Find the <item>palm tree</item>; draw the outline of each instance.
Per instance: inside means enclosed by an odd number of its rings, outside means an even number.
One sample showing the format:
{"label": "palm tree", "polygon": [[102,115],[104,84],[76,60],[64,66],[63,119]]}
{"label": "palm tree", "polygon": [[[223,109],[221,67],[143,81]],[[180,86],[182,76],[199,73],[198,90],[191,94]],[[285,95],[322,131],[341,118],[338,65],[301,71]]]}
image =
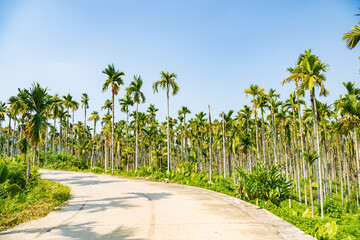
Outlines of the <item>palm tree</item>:
{"label": "palm tree", "polygon": [[46,129],[46,117],[45,113],[51,106],[53,99],[49,96],[47,92],[47,88],[40,87],[39,83],[35,84],[35,82],[30,90],[23,90],[27,96],[26,101],[25,99],[25,104],[29,112],[33,114],[30,121],[28,127],[28,131],[27,129],[29,135],[30,143],[33,147],[34,153],[33,164],[35,167],[36,159],[36,150],[41,140],[42,135]]}
{"label": "palm tree", "polygon": [[261,124],[262,140],[262,144],[263,160],[265,164],[265,136],[264,119],[264,109],[267,105],[268,101],[268,97],[267,94],[263,93],[263,94],[257,96],[257,97],[254,101],[255,106],[261,110]]}
{"label": "palm tree", "polygon": [[[346,44],[349,49],[353,49],[358,43],[360,39],[360,23],[358,23],[358,24],[354,26],[352,30],[344,34],[342,40],[346,42]],[[360,14],[356,14],[356,16],[360,16]]]}
{"label": "palm tree", "polygon": [[[299,95],[304,96],[306,90],[310,91],[310,95],[313,112],[314,130],[314,135],[316,139],[316,144],[315,148],[321,155],[320,148],[320,142],[318,126],[318,120],[316,104],[315,91],[315,87],[320,87],[320,96],[326,96],[329,94],[328,90],[324,87],[323,83],[326,79],[323,73],[327,71],[328,65],[320,60],[318,56],[311,54],[311,48],[299,56],[297,64],[299,68],[299,72],[301,75],[301,83],[297,92]],[[318,172],[320,192],[320,201],[321,217],[324,218],[323,207],[323,196],[322,181],[321,166],[321,162],[318,158]]]}
{"label": "palm tree", "polygon": [[253,96],[253,105],[252,110],[254,114],[255,119],[256,137],[256,144],[257,156],[259,160],[260,158],[260,154],[258,136],[257,118],[257,107],[255,103],[255,97],[260,95],[264,94],[264,88],[260,88],[258,85],[254,85],[252,84],[249,86],[251,87],[244,90],[244,93],[246,93],[246,96],[249,94]]}
{"label": "palm tree", "polygon": [[68,125],[64,122],[65,117],[69,116],[68,115],[68,113],[63,107],[62,105],[59,109],[58,113],[59,123],[59,151],[62,152],[62,148],[63,148],[62,142],[63,140],[62,141],[63,134],[62,130],[63,128],[63,124],[64,126]]}
{"label": "palm tree", "polygon": [[[182,131],[183,132],[183,128],[184,128],[184,134],[183,133],[181,135],[181,141],[182,151],[183,153],[183,147],[185,150],[184,152],[186,157],[187,153],[187,147],[186,130],[187,126],[186,125],[186,114],[191,114],[191,112],[186,106],[182,106],[182,107],[178,112],[179,116],[181,116],[182,122],[181,133]],[[185,143],[184,141],[185,139]],[[181,121],[180,122],[181,124]]]}
{"label": "palm tree", "polygon": [[308,152],[304,151],[302,154],[302,155],[307,163],[308,163],[309,176],[310,194],[310,198],[312,210],[312,218],[314,218],[314,207],[313,198],[312,181],[312,165],[316,159],[318,159],[319,156],[318,156],[316,151],[312,151],[314,152],[310,154]]}
{"label": "palm tree", "polygon": [[[304,148],[303,131],[303,126],[302,119],[300,95],[298,92],[299,90],[299,84],[302,78],[301,70],[299,66],[298,66],[294,68],[288,68],[287,70],[290,74],[290,76],[289,76],[282,81],[282,85],[283,85],[292,81],[295,82],[295,89],[296,99],[299,104],[298,105],[298,114],[299,124],[300,130],[299,128],[300,136],[301,152],[304,152]],[[307,205],[307,198],[306,189],[306,185],[304,185],[305,197],[305,205]],[[304,169],[305,169],[304,165],[305,163],[303,158],[303,165]]]}
{"label": "palm tree", "polygon": [[159,110],[152,104],[151,103],[147,110],[148,116],[149,114],[149,119],[151,123],[154,122],[155,122],[156,112]]}
{"label": "palm tree", "polygon": [[94,121],[93,136],[93,145],[92,149],[91,164],[91,170],[93,166],[94,147],[95,145],[96,127],[96,124],[99,119],[100,121],[100,118],[97,111],[93,111],[91,114],[91,115],[88,120],[90,121]]}
{"label": "palm tree", "polygon": [[133,99],[136,104],[136,120],[135,124],[136,136],[136,142],[135,161],[135,170],[137,169],[138,165],[138,119],[138,105],[141,101],[141,103],[145,103],[146,98],[141,90],[142,84],[143,86],[143,80],[142,82],[141,76],[138,76],[134,75],[134,79],[130,84],[130,85],[126,90],[129,95],[133,97]]}
{"label": "palm tree", "polygon": [[124,98],[119,99],[119,103],[121,107],[121,112],[127,113],[126,114],[126,123],[128,123],[129,115],[129,106],[133,106],[134,104],[134,102],[129,94],[126,94]]}
{"label": "palm tree", "polygon": [[[7,110],[6,104],[5,103],[0,101],[0,138],[2,135],[2,121],[6,120],[5,119],[6,114]],[[1,151],[0,152],[0,157],[1,155]],[[3,148],[0,149],[2,150]]]}
{"label": "palm tree", "polygon": [[70,114],[69,116],[70,111],[70,107],[71,108],[73,104],[72,105],[73,101],[73,97],[69,94],[64,96],[63,95],[63,99],[62,101],[64,105],[67,110],[67,122],[66,131],[66,135],[65,148],[67,153],[67,148],[69,132],[69,120]]}
{"label": "palm tree", "polygon": [[84,137],[83,141],[85,141],[85,137],[86,123],[86,109],[89,108],[89,101],[90,99],[86,93],[83,93],[82,96],[81,104],[82,103],[81,107],[84,108]]}
{"label": "palm tree", "polygon": [[175,79],[177,79],[177,75],[175,73],[171,73],[162,71],[160,74],[161,78],[160,80],[153,83],[153,89],[154,93],[157,92],[159,87],[164,90],[166,90],[167,98],[167,151],[168,155],[167,170],[170,170],[170,145],[169,126],[169,98],[170,88],[172,88],[172,92],[171,92],[173,96],[177,94],[179,91],[179,87]]}
{"label": "palm tree", "polygon": [[112,173],[114,170],[114,96],[118,94],[121,85],[125,84],[124,83],[123,79],[120,77],[125,75],[124,72],[120,72],[120,71],[115,69],[114,64],[109,64],[108,67],[103,70],[102,73],[107,75],[107,77],[108,77],[103,85],[102,90],[102,92],[105,92],[111,84],[112,96],[112,119],[111,144],[111,153],[112,169]]}
{"label": "palm tree", "polygon": [[210,105],[208,105],[209,115],[209,160],[210,160],[209,164],[210,180],[210,184],[212,181],[212,137],[211,122],[211,118]]}
{"label": "palm tree", "polygon": [[269,104],[267,105],[270,109],[271,117],[271,121],[273,136],[273,142],[274,160],[275,164],[277,163],[278,159],[276,148],[277,144],[277,134],[275,120],[275,109],[277,109],[281,104],[281,102],[279,102],[275,101],[280,97],[280,94],[276,94],[276,90],[271,88],[270,89],[268,94],[269,100]]}

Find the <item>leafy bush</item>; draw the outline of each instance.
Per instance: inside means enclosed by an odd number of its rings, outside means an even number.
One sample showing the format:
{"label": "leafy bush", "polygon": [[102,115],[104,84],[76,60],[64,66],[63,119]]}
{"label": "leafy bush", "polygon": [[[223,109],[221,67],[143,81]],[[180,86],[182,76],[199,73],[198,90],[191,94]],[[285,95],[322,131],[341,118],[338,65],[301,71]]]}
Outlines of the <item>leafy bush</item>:
{"label": "leafy bush", "polygon": [[[57,169],[75,171],[89,169],[89,167],[82,158],[77,158],[77,156],[65,153],[53,154],[49,152],[47,156],[47,164],[45,167],[53,169]],[[44,156],[41,156],[40,159],[44,159]],[[43,163],[43,160],[39,161]]]}
{"label": "leafy bush", "polygon": [[332,199],[327,199],[325,203],[324,204],[324,212],[328,214],[330,216],[334,218],[341,218],[343,212],[343,208],[340,203],[339,203]]}
{"label": "leafy bush", "polygon": [[92,168],[91,171],[97,174],[103,173],[104,171],[104,169],[99,167],[96,167],[96,166]]}
{"label": "leafy bush", "polygon": [[346,207],[345,209],[347,213],[356,213],[358,212],[358,208],[356,202],[354,201],[349,201],[346,203]]}
{"label": "leafy bush", "polygon": [[337,232],[337,226],[335,221],[331,222],[329,222],[322,226],[321,227],[318,223],[316,226],[316,232],[315,237],[319,240],[325,240],[334,239],[335,236]]}
{"label": "leafy bush", "polygon": [[39,174],[36,168],[32,168],[30,172],[30,177],[28,182],[26,182],[26,165],[24,162],[8,161],[0,161],[0,167],[5,165],[8,170],[8,176],[6,180],[0,184],[0,231],[2,231],[17,224],[28,221],[32,219],[44,216],[49,212],[53,210],[55,206],[61,204],[66,200],[70,198],[70,188],[59,183],[41,179]]}
{"label": "leafy bush", "polygon": [[285,176],[280,172],[283,168],[282,164],[273,165],[269,170],[267,170],[265,164],[259,161],[252,167],[252,173],[246,171],[239,167],[236,168],[239,177],[238,182],[236,188],[236,196],[246,201],[249,201],[259,199],[269,201],[275,204],[275,205],[279,205],[282,201],[288,199],[290,195],[291,189],[291,182],[286,181]]}
{"label": "leafy bush", "polygon": [[7,180],[9,173],[8,168],[5,164],[1,164],[3,165],[0,165],[0,184],[5,182]]}

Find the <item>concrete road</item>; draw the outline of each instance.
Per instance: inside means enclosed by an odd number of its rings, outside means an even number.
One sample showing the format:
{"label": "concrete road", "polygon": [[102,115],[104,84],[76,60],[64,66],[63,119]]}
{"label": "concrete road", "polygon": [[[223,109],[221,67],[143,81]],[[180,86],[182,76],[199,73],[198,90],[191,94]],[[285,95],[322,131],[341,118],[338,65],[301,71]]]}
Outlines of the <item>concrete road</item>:
{"label": "concrete road", "polygon": [[133,180],[103,175],[97,175],[90,173],[79,173],[42,170],[43,177],[52,180],[69,185],[72,190],[72,198],[62,210],[53,212],[41,219],[20,225],[7,231],[0,233],[0,239],[87,239],[152,239],[157,240],[194,239],[199,240],[222,239],[267,240],[288,239],[314,239],[301,231],[265,210],[244,202],[238,199],[203,189],[173,184],[148,182],[140,180]]}

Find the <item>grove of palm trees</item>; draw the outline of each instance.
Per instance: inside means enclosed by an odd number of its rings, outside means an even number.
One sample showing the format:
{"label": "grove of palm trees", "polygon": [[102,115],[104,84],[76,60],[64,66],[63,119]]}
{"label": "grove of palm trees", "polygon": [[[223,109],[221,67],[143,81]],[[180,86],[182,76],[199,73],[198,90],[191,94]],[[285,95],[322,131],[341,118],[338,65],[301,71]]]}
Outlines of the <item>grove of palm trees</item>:
{"label": "grove of palm trees", "polygon": [[[157,79],[144,79],[139,75],[130,76],[118,66],[111,64],[105,66],[97,87],[108,99],[99,110],[88,112],[93,97],[84,92],[81,96],[73,96],[66,92],[58,94],[37,83],[27,86],[20,86],[17,94],[0,102],[0,158],[3,166],[13,162],[26,163],[28,182],[33,169],[46,168],[114,174],[133,177],[145,177],[155,180],[163,180],[204,187],[232,195],[267,209],[319,239],[360,239],[359,203],[360,187],[360,124],[360,87],[356,82],[348,81],[337,83],[346,93],[340,96],[333,102],[327,102],[328,91],[326,79],[329,66],[320,56],[316,55],[316,49],[300,52],[295,65],[289,65],[287,78],[278,80],[285,87],[293,89],[289,96],[281,96],[275,88],[265,89],[253,83],[238,92],[247,96],[248,104],[227,112],[211,112],[211,104],[206,112],[193,113],[190,106],[180,107],[176,116],[168,114],[173,99],[180,92],[182,79],[175,73],[161,71]],[[151,97],[144,94],[143,82],[152,82],[153,94],[164,91],[167,95],[163,105],[157,106],[146,101]],[[359,40],[359,28],[356,24],[353,30],[343,36],[349,49],[354,48]],[[156,117],[159,110],[167,112],[166,120],[162,122]],[[75,119],[76,111],[84,111],[84,119]],[[139,111],[139,105],[147,106],[147,111]],[[120,89],[125,91],[126,95],[120,95]],[[100,114],[100,110],[105,110],[105,115]],[[102,126],[97,128],[97,122]]]}

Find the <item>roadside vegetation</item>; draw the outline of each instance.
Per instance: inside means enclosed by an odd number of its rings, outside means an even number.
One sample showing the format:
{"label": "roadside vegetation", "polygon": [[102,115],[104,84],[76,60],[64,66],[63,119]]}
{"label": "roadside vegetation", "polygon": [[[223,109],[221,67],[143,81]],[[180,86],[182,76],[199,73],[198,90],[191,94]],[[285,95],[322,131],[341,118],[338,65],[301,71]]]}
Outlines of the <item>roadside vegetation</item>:
{"label": "roadside vegetation", "polygon": [[[191,109],[183,105],[176,116],[169,115],[170,101],[180,91],[177,74],[162,71],[158,80],[153,83],[153,92],[165,91],[167,119],[163,122],[156,118],[158,109],[151,103],[144,112],[139,111],[139,105],[147,102],[142,90],[143,79],[136,74],[128,81],[124,96],[117,97],[125,82],[125,74],[110,63],[102,72],[104,77],[98,88],[109,96],[100,110],[89,112],[91,97],[83,93],[79,103],[71,94],[59,95],[50,93],[48,89],[34,83],[30,88],[18,89],[18,94],[0,104],[0,155],[9,160],[7,166],[21,155],[22,167],[26,168],[30,191],[32,170],[38,166],[56,169],[102,172],[134,177],[148,177],[154,180],[167,179],[175,182],[207,188],[235,196],[254,203],[269,210],[319,239],[360,239],[359,227],[360,153],[359,139],[360,107],[360,89],[352,82],[343,82],[344,95],[340,95],[334,103],[319,102],[319,95],[325,99],[330,94],[326,87],[326,74],[330,66],[309,49],[299,55],[295,65],[288,68],[288,77],[278,80],[293,91],[281,99],[277,91],[271,88],[267,91],[258,85],[253,84],[242,90],[249,98],[249,104],[239,108],[237,112],[233,111],[217,113],[217,118],[211,118],[210,104],[205,112],[191,114]],[[343,38],[350,49],[354,48],[360,39],[357,25]],[[81,108],[84,113],[84,120],[75,122],[75,113]],[[124,118],[117,121],[119,115],[114,109],[120,109]],[[3,193],[8,197],[10,189],[6,188]],[[96,129],[97,123],[101,123],[101,129]],[[101,109],[105,114],[98,114]]]}
{"label": "roadside vegetation", "polygon": [[[296,192],[293,181],[287,181],[284,173],[284,165],[280,164],[273,165],[269,170],[260,160],[254,164],[251,172],[237,167],[233,176],[225,178],[223,176],[216,173],[212,176],[212,181],[210,182],[209,174],[204,171],[199,174],[196,171],[196,162],[188,163],[183,163],[175,166],[175,170],[167,171],[166,170],[160,171],[154,163],[147,166],[140,167],[136,170],[127,171],[124,169],[115,168],[114,173],[109,169],[105,170],[104,166],[99,163],[90,170],[90,166],[86,164],[85,159],[78,159],[72,155],[64,153],[58,155],[54,155],[49,152],[47,158],[48,160],[47,165],[43,165],[45,159],[44,155],[40,155],[40,161],[41,167],[49,169],[60,170],[91,172],[98,174],[109,174],[137,179],[139,178],[151,181],[163,181],[204,188],[239,198],[266,209],[309,234],[319,239],[360,239],[360,230],[358,227],[360,223],[360,212],[355,202],[348,202],[345,206],[341,205],[341,198],[339,193],[334,189],[333,197],[326,200],[324,206],[324,220],[320,215],[320,207],[315,201],[314,206],[314,218],[312,218],[311,207],[298,201]],[[341,188],[333,184],[334,188]],[[317,187],[313,186],[314,192]]]}
{"label": "roadside vegetation", "polygon": [[8,161],[0,160],[0,231],[3,231],[21,223],[25,222],[45,216],[56,208],[61,207],[70,197],[70,188],[59,183],[46,180],[40,178],[40,175],[34,167],[30,172],[29,178],[27,181],[26,164],[17,157],[12,161]]}

